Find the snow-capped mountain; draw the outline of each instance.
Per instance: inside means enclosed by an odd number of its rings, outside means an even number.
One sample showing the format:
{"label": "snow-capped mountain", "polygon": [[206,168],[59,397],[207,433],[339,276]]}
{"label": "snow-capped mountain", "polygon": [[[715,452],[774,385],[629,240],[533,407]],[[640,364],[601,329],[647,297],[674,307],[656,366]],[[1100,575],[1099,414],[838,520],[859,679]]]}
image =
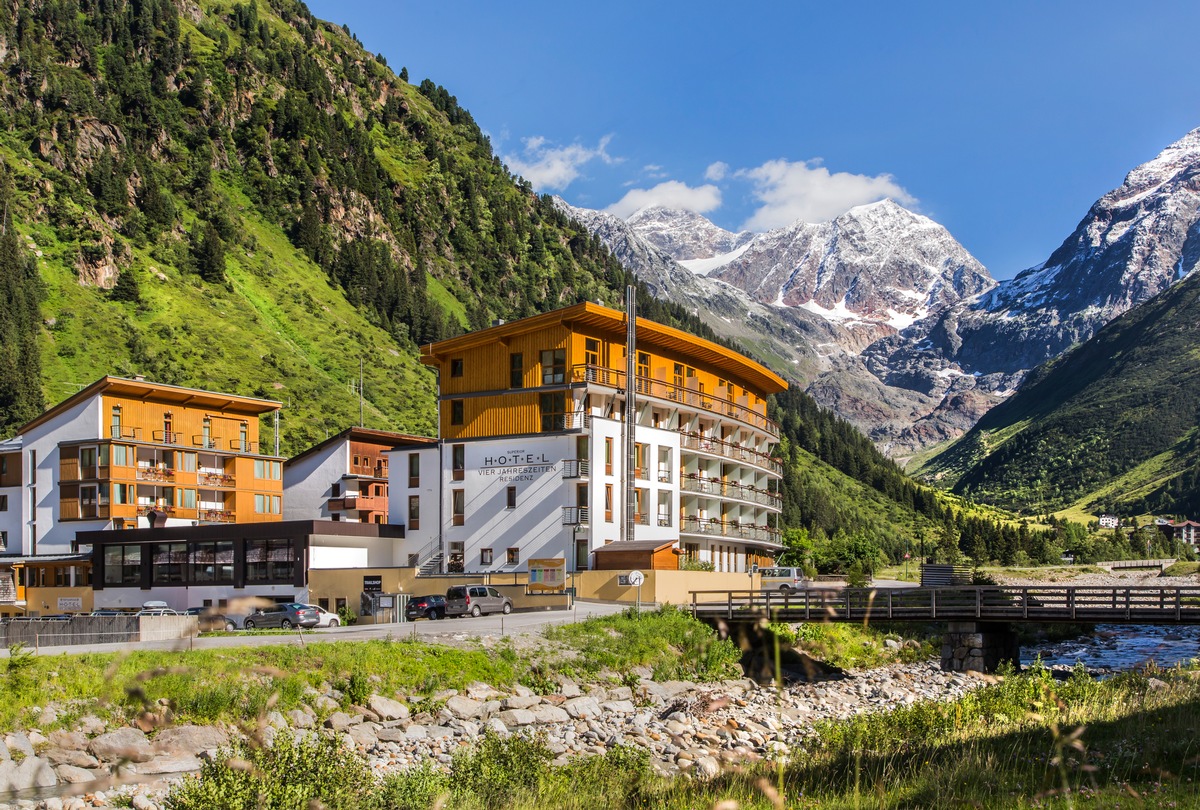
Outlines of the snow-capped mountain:
{"label": "snow-capped mountain", "polygon": [[755,234],[750,232],[732,233],[717,226],[701,215],[690,211],[651,206],[637,211],[628,218],[627,222],[644,240],[675,260],[681,262],[697,259],[701,260],[733,251],[751,240]]}
{"label": "snow-capped mountain", "polygon": [[1122,186],[1099,199],[1069,238],[1044,263],[997,285],[985,269],[941,226],[890,201],[861,206],[825,224],[801,223],[759,235],[733,234],[692,213],[649,207],[625,220],[576,208],[569,211],[608,243],[616,256],[662,295],[694,308],[717,330],[755,351],[822,403],[862,429],[884,449],[897,457],[962,434],[988,409],[1018,388],[1027,371],[1089,337],[1106,323],[1194,271],[1200,258],[1200,132],[1198,128],[1128,175]]}

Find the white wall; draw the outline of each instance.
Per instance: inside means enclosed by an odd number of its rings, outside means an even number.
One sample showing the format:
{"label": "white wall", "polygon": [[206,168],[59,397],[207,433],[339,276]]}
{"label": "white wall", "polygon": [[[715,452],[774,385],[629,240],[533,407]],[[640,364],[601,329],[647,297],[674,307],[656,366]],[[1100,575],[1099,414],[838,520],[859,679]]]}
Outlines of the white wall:
{"label": "white wall", "polygon": [[[464,567],[467,572],[528,570],[529,558],[558,557],[571,560],[571,527],[562,525],[562,506],[574,505],[574,490],[578,479],[562,479],[562,459],[574,458],[574,436],[520,437],[465,443],[465,476],[463,481],[452,481],[452,444],[447,442],[445,452],[443,515],[446,524],[444,530],[447,552],[455,540],[464,542]],[[463,526],[453,526],[453,491],[457,488],[465,491],[465,516]],[[506,508],[508,486],[517,486],[517,508]],[[507,564],[507,548],[519,548],[519,562],[515,566]],[[484,547],[492,550],[492,564],[481,564],[481,551]]]}
{"label": "white wall", "polygon": [[341,477],[348,472],[350,445],[348,438],[285,465],[283,473],[283,520],[312,520],[329,519],[331,515],[327,501],[332,495],[332,484],[341,481]]}
{"label": "white wall", "polygon": [[[406,566],[409,554],[420,554],[436,541],[438,535],[439,517],[438,501],[439,461],[437,445],[416,448],[409,447],[388,451],[388,501],[389,523],[405,526],[405,539],[394,548],[394,561],[386,565]],[[414,495],[420,498],[420,526],[415,530],[408,526],[408,498]],[[409,487],[409,454],[416,452],[420,458],[419,483],[418,487]],[[445,463],[449,465],[450,461],[448,456]]]}

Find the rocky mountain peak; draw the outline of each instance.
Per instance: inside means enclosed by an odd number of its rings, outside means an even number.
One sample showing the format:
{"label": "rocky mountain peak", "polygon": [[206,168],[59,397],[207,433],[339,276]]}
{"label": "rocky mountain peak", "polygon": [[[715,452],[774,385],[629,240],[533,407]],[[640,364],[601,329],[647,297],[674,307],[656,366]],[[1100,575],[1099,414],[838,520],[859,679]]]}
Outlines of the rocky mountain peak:
{"label": "rocky mountain peak", "polygon": [[677,261],[704,259],[733,251],[750,241],[754,235],[749,232],[733,233],[717,226],[700,214],[688,210],[672,209],[660,206],[650,206],[633,213],[625,222],[644,239]]}

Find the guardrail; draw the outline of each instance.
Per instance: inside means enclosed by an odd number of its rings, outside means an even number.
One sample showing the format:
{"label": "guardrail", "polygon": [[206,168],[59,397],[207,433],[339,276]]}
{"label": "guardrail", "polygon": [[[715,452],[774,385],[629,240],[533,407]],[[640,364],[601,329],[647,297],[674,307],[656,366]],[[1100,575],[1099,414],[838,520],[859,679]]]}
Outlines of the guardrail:
{"label": "guardrail", "polygon": [[814,588],[786,593],[775,591],[691,591],[691,608],[694,616],[715,616],[730,620],[754,620],[764,614],[779,621],[929,621],[934,620],[1170,624],[1200,624],[1200,587],[1161,588],[1157,587],[1036,587],[992,586],[984,587],[876,589],[830,589]]}

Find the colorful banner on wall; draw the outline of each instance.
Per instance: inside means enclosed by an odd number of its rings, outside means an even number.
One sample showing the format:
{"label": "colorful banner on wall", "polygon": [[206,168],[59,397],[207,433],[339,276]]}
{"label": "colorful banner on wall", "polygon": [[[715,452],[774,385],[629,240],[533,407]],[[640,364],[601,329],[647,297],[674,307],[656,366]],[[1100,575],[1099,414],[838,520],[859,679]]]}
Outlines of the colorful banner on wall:
{"label": "colorful banner on wall", "polygon": [[529,560],[529,588],[543,590],[564,590],[566,582],[566,560],[562,558],[534,558]]}

